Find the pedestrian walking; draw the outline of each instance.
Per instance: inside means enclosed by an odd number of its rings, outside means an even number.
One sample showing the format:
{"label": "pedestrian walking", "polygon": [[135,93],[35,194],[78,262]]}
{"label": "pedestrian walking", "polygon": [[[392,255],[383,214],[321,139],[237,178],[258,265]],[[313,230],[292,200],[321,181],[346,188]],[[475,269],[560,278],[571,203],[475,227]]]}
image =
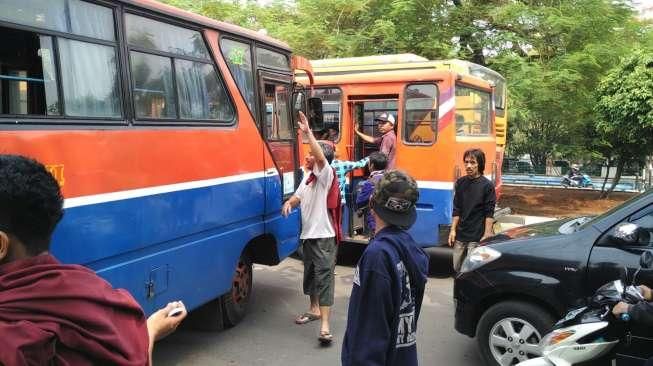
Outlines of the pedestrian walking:
{"label": "pedestrian walking", "polygon": [[371,211],[376,221],[376,234],[363,253],[354,272],[353,287],[350,299],[347,323],[342,349],[341,360],[343,366],[377,365],[382,366],[417,366],[417,326],[428,272],[428,257],[407,231],[416,221],[416,204],[419,195],[416,182],[409,176],[399,171],[389,171],[380,179],[370,200]]}
{"label": "pedestrian walking", "polygon": [[455,272],[459,271],[466,255],[477,246],[479,242],[493,235],[494,213],[496,198],[494,186],[483,174],[485,166],[485,153],[479,149],[471,149],[464,152],[463,159],[467,174],[456,181],[454,189],[453,214],[452,223],[448,240],[449,246],[453,246],[453,267]]}
{"label": "pedestrian walking", "polygon": [[[301,212],[302,229],[300,238],[302,242],[304,266],[303,291],[310,299],[309,310],[295,318],[296,324],[305,324],[315,320],[322,320],[318,339],[324,344],[330,344],[333,338],[329,322],[330,309],[334,300],[334,273],[336,258],[336,235],[339,228],[338,219],[331,216],[334,211],[339,211],[340,200],[338,186],[334,171],[330,164],[334,157],[334,151],[332,145],[325,143],[318,143],[309,127],[308,122],[304,114],[300,112],[299,128],[308,136],[310,151],[305,160],[305,168],[311,174],[305,174],[303,179],[293,196],[283,204],[282,213],[286,218],[294,207],[300,206]],[[330,211],[327,201],[333,201],[334,192],[337,200],[337,208]]]}

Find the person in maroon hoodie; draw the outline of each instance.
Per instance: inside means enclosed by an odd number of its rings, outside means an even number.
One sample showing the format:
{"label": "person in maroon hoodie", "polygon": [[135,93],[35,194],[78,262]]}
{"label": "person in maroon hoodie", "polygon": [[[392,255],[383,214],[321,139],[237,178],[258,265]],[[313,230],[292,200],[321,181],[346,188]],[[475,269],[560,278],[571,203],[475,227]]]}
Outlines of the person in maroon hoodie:
{"label": "person in maroon hoodie", "polygon": [[[151,353],[154,341],[172,332],[187,314],[181,302],[170,303],[147,319],[139,305],[127,291],[114,288],[92,271],[82,266],[61,264],[48,252],[53,231],[63,215],[63,199],[58,184],[41,163],[25,157],[13,155],[0,155],[0,336],[0,364],[9,366],[20,365],[86,365],[103,364],[126,365],[146,365],[151,363]],[[179,316],[169,317],[167,313],[179,306],[183,310]]]}

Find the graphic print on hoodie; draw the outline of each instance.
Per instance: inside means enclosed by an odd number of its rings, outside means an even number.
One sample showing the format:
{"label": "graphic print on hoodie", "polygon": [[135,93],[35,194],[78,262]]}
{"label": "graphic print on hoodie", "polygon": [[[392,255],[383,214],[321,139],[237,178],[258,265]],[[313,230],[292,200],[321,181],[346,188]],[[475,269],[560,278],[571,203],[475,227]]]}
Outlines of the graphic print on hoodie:
{"label": "graphic print on hoodie", "polygon": [[341,359],[343,366],[371,365],[388,366],[392,365],[417,366],[416,330],[428,272],[428,257],[407,232],[394,227],[388,227],[380,231],[365,250],[354,273],[354,282],[349,306],[347,328],[343,343]]}

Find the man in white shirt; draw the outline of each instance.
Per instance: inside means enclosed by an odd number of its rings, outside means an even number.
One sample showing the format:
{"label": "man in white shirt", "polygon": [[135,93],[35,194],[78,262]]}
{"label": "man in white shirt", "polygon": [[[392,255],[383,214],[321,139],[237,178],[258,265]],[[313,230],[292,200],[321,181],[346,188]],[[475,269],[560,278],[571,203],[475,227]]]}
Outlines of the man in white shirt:
{"label": "man in white shirt", "polygon": [[318,339],[324,344],[330,344],[333,338],[330,330],[329,319],[330,309],[334,300],[334,273],[336,258],[336,234],[327,207],[327,197],[331,186],[334,182],[334,172],[330,164],[334,157],[334,151],[332,146],[324,143],[318,143],[309,127],[306,117],[300,112],[299,128],[308,136],[310,151],[305,160],[305,166],[307,173],[292,197],[283,204],[282,213],[286,218],[293,208],[299,205],[301,209],[302,223],[302,230],[300,238],[302,241],[304,260],[303,292],[310,297],[310,310],[294,319],[297,324],[305,324],[314,320],[321,320],[320,334]]}

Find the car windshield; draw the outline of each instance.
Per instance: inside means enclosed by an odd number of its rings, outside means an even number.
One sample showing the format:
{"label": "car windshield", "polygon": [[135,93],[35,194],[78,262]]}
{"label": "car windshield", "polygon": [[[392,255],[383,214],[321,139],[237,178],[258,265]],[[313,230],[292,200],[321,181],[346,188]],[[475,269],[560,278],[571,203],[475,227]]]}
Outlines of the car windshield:
{"label": "car windshield", "polygon": [[595,223],[610,215],[614,212],[620,209],[621,207],[641,198],[646,195],[650,195],[653,194],[653,189],[649,189],[649,190],[643,193],[634,196],[622,203],[589,220],[588,220],[580,225],[577,230],[579,230],[594,224]]}

